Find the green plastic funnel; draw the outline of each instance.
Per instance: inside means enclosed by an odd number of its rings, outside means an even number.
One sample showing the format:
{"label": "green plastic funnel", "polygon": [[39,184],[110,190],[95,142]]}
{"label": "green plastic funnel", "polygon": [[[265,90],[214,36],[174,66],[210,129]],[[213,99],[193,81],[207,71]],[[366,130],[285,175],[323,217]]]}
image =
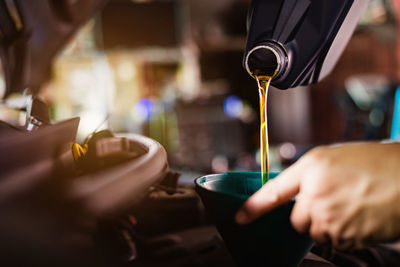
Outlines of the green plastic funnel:
{"label": "green plastic funnel", "polygon": [[[261,188],[261,177],[260,173],[252,172],[242,172],[238,173],[226,173],[209,175],[195,179],[196,189],[206,209],[206,213],[215,224],[233,258],[239,266],[297,266],[312,246],[312,241],[308,235],[300,234],[293,229],[290,222],[290,215],[294,201],[281,206],[258,219],[252,223],[244,226],[236,224],[234,220],[235,214],[249,196]],[[279,173],[269,173],[270,178],[274,178]]]}

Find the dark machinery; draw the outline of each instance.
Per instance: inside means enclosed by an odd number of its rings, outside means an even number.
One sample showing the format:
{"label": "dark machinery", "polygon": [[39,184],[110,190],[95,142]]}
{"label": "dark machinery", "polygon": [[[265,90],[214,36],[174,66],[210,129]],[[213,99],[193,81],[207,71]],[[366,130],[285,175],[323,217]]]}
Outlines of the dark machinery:
{"label": "dark machinery", "polygon": [[[25,92],[29,97],[17,108],[27,113],[25,127],[17,127],[0,121],[0,213],[3,218],[0,223],[0,263],[7,266],[115,266],[137,258],[136,235],[128,231],[139,218],[126,219],[129,209],[145,199],[164,199],[164,204],[176,190],[177,175],[168,168],[166,150],[157,142],[143,136],[131,134],[116,135],[109,131],[96,132],[86,141],[87,151],[78,158],[73,154],[79,118],[54,123],[50,122],[47,105],[35,96],[44,82],[50,77],[51,65],[58,52],[77,29],[105,5],[107,0],[72,1],[68,0],[40,0],[36,1],[14,0],[0,0],[0,54],[6,81],[6,96],[15,92]],[[181,196],[190,200],[197,200],[194,194],[179,191]],[[161,191],[170,193],[159,197],[153,195]],[[121,216],[125,216],[124,223],[115,223]],[[113,221],[108,228],[103,227],[105,221]]]}

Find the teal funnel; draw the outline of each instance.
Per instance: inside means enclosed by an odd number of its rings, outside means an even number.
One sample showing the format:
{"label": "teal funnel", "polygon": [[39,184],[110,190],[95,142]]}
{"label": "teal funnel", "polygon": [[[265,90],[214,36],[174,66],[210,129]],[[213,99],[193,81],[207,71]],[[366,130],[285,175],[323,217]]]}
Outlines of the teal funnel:
{"label": "teal funnel", "polygon": [[[226,173],[209,175],[195,179],[196,190],[205,206],[207,215],[215,224],[227,247],[236,263],[240,266],[297,266],[312,246],[312,241],[308,235],[300,234],[293,229],[290,222],[290,215],[294,201],[281,206],[258,219],[252,223],[244,226],[236,224],[234,220],[235,214],[245,201],[251,195],[261,188],[261,177],[260,173],[250,172],[243,172],[239,173]],[[274,178],[279,173],[269,173],[270,178]]]}

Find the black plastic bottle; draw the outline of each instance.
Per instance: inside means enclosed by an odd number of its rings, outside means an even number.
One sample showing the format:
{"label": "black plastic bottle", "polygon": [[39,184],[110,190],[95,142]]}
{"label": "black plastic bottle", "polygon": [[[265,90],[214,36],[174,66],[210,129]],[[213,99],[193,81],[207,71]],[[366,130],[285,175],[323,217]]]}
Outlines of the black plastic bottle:
{"label": "black plastic bottle", "polygon": [[342,53],[352,34],[360,17],[368,4],[368,0],[252,0],[248,16],[248,32],[246,48],[243,61],[243,65],[250,75],[261,74],[271,75],[276,72],[276,74],[272,80],[271,84],[280,89],[285,89],[317,82],[330,73]]}

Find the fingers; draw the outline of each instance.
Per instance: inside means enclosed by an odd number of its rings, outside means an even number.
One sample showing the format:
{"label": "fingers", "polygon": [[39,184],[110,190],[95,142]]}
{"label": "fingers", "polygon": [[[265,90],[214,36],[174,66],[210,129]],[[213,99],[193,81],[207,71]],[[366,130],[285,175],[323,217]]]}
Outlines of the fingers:
{"label": "fingers", "polygon": [[246,224],[261,216],[262,214],[266,213],[283,204],[291,200],[299,191],[300,174],[296,169],[295,165],[294,165],[283,172],[276,178],[268,182],[258,191],[254,195],[250,197],[236,215],[236,222],[240,224]]}
{"label": "fingers", "polygon": [[297,231],[301,233],[308,233],[311,225],[310,206],[307,200],[300,193],[296,198],[296,202],[293,208],[291,215],[291,221],[293,228]]}
{"label": "fingers", "polygon": [[331,243],[331,238],[327,230],[320,224],[318,220],[313,220],[311,225],[310,228],[309,233],[312,238],[316,243],[321,244],[326,244]]}

